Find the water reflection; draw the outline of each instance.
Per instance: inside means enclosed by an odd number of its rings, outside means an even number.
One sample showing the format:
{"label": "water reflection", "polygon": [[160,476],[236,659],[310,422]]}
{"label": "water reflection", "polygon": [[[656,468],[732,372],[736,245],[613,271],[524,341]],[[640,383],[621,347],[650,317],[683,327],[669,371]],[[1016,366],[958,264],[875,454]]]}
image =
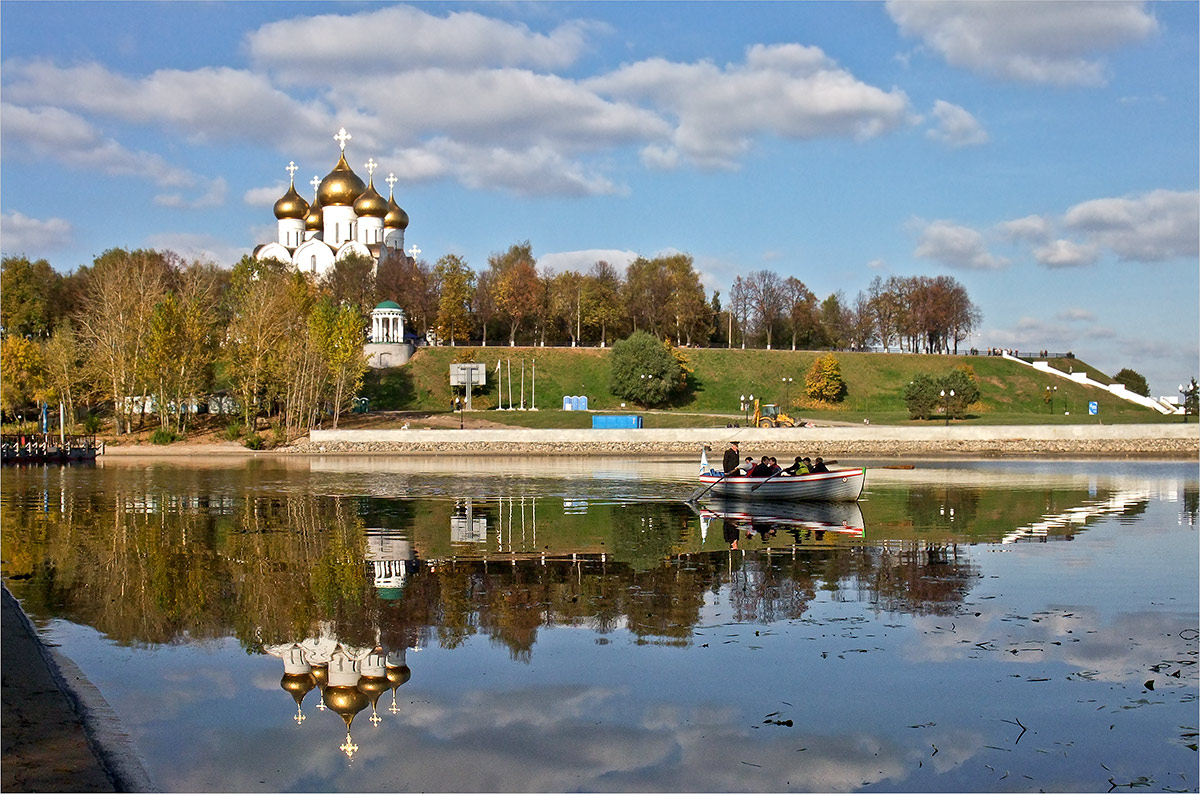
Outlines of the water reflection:
{"label": "water reflection", "polygon": [[[974,723],[986,705],[972,705],[968,716],[926,713],[951,696],[971,705],[1018,700],[1033,710],[1039,699],[1004,688],[1010,679],[1042,684],[1079,726],[1129,710],[1139,719],[1161,707],[1170,686],[1194,693],[1195,659],[1157,640],[1191,621],[1152,578],[1167,548],[1153,531],[1156,511],[1173,510],[1170,524],[1195,527],[1196,480],[1068,473],[1045,478],[1001,472],[993,489],[978,472],[949,470],[920,478],[906,472],[876,478],[861,505],[780,505],[711,501],[694,510],[672,497],[690,490],[688,478],[642,479],[619,466],[549,479],[488,470],[467,484],[447,475],[322,462],[330,472],[288,462],[284,466],[6,471],[0,525],[4,576],[33,617],[90,627],[123,648],[148,651],[232,638],[251,660],[271,664],[270,697],[288,710],[273,717],[337,760],[341,774],[419,746],[425,777],[393,783],[395,788],[535,788],[518,771],[556,746],[596,775],[578,782],[540,761],[547,788],[781,788],[816,787],[980,788],[979,778],[919,777],[961,770],[998,741]],[[1097,566],[1083,590],[1104,593],[1123,581],[1130,612],[1116,611],[1106,601],[1060,602],[1061,581]],[[1113,560],[1079,562],[1082,547],[1116,521],[1140,532]],[[700,734],[717,736],[760,767],[721,773]],[[1080,695],[1081,682],[1136,688],[1108,704]],[[361,778],[295,780],[295,788],[364,788]],[[501,756],[512,764],[507,778],[466,775]],[[624,760],[609,767],[584,749],[607,745]],[[923,682],[933,674],[959,682],[936,694]],[[915,743],[918,732],[942,748],[933,761]],[[797,741],[780,739],[784,720],[795,720]],[[1148,698],[1137,687],[1153,675],[1160,684]],[[566,708],[543,729],[536,714]],[[1058,692],[1045,683],[1056,675],[1074,689]],[[743,726],[750,708],[764,738]],[[657,652],[667,672],[645,672]],[[176,678],[156,683],[166,696]]]}

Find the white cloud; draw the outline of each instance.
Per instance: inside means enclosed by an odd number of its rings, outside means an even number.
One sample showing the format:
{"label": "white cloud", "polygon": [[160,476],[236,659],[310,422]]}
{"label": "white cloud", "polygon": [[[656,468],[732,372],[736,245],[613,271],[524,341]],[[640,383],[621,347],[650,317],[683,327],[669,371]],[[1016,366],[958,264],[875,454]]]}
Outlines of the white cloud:
{"label": "white cloud", "polygon": [[537,257],[537,263],[539,267],[557,272],[573,271],[586,274],[598,261],[606,261],[620,271],[624,271],[630,263],[639,256],[636,252],[619,249],[589,249],[584,250],[548,253]]}
{"label": "white cloud", "polygon": [[973,115],[960,106],[941,100],[937,100],[932,113],[939,126],[926,131],[927,137],[940,141],[956,148],[980,145],[987,142],[989,138],[987,132]]}
{"label": "white cloud", "polygon": [[1064,239],[1058,239],[1034,249],[1035,260],[1040,264],[1049,268],[1064,268],[1090,265],[1096,262],[1100,253],[1099,249],[1094,245],[1080,244]]}
{"label": "white cloud", "polygon": [[1066,227],[1086,234],[1095,242],[1112,250],[1123,260],[1155,262],[1176,258],[1195,258],[1200,252],[1200,191],[1179,192],[1166,190],[1157,190],[1147,194],[1132,197],[1095,199],[1071,207],[1063,217]]}
{"label": "white cloud", "polygon": [[608,30],[603,24],[578,19],[561,24],[547,35],[531,31],[527,26],[494,19],[472,12],[452,12],[443,17],[409,6],[394,6],[349,15],[333,14],[301,17],[270,23],[247,35],[246,44],[252,58],[259,65],[286,73],[286,79],[305,81],[334,72],[357,75],[389,73],[427,66],[445,66],[458,69],[485,66],[527,66],[552,69],[570,66],[586,50],[588,34]]}
{"label": "white cloud", "polygon": [[948,2],[944,0],[889,0],[887,10],[904,35],[920,38],[926,45],[943,56],[949,64],[1016,81],[1062,85],[1098,85],[1106,83],[1106,65],[1099,55],[1145,39],[1158,30],[1158,23],[1141,2],[1043,2],[1039,0],[974,0],[970,2]]}
{"label": "white cloud", "polygon": [[999,231],[1004,237],[1014,240],[1026,240],[1038,242],[1048,240],[1051,234],[1050,222],[1044,217],[1037,215],[1030,215],[1025,217],[1005,222],[999,225]]}
{"label": "white cloud", "polygon": [[188,198],[179,193],[160,194],[154,198],[154,203],[161,206],[183,209],[198,209],[224,205],[227,192],[227,182],[222,176],[211,180],[204,180],[203,192],[192,198]]}
{"label": "white cloud", "polygon": [[975,229],[940,220],[929,223],[923,230],[914,253],[915,256],[932,260],[953,268],[976,270],[990,270],[1001,269],[1009,265],[1009,260],[995,256],[988,251],[982,234]]}
{"label": "white cloud", "polygon": [[1095,319],[1094,313],[1090,310],[1077,307],[1072,307],[1059,312],[1056,316],[1061,319],[1072,321],[1085,322],[1089,322]]}
{"label": "white cloud", "polygon": [[196,144],[238,139],[275,144],[291,141],[308,151],[339,125],[321,106],[300,101],[273,87],[265,76],[229,68],[204,68],[190,71],[163,69],[137,79],[120,75],[97,63],[62,68],[44,61],[5,61],[5,99],[9,102],[35,107],[52,97],[55,106],[135,123],[167,127]]}
{"label": "white cloud", "polygon": [[0,214],[0,238],[2,242],[4,254],[23,255],[29,252],[51,250],[63,247],[72,242],[71,237],[73,229],[69,221],[55,217],[42,219],[32,218],[14,210]]}
{"label": "white cloud", "polygon": [[273,206],[276,201],[287,191],[287,186],[282,183],[276,183],[275,185],[251,188],[246,191],[243,196],[243,203],[249,206],[262,207]]}
{"label": "white cloud", "polygon": [[206,261],[230,268],[251,250],[231,245],[227,240],[212,235],[187,233],[162,233],[147,237],[145,246],[158,250],[169,250],[178,254],[186,260]]}
{"label": "white cloud", "polygon": [[817,48],[793,44],[757,45],[747,48],[745,62],[720,67],[708,61],[686,64],[654,58],[627,65],[608,74],[585,81],[584,85],[608,96],[648,102],[660,112],[677,120],[672,136],[672,146],[702,167],[733,168],[759,134],[771,134],[791,140],[849,136],[861,139],[881,135],[909,121],[909,99],[900,89],[885,91],[860,81],[834,63]]}
{"label": "white cloud", "polygon": [[641,149],[640,157],[643,164],[648,168],[662,171],[673,170],[679,167],[682,162],[680,153],[675,147],[652,144]]}
{"label": "white cloud", "polygon": [[477,189],[503,189],[519,195],[599,195],[621,193],[622,189],[600,174],[589,170],[579,163],[570,161],[549,146],[534,146],[524,149],[512,149],[470,146],[446,139],[438,139],[427,146],[426,151],[436,157],[445,168],[466,186]]}

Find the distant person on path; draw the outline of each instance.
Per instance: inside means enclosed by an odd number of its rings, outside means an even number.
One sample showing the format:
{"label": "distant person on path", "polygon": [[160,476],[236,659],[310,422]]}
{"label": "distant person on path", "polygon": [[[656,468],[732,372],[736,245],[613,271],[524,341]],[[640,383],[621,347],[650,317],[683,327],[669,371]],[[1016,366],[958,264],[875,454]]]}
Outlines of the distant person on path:
{"label": "distant person on path", "polygon": [[725,475],[727,476],[736,474],[739,468],[740,458],[739,445],[737,441],[731,441],[728,448],[724,451],[722,467]]}

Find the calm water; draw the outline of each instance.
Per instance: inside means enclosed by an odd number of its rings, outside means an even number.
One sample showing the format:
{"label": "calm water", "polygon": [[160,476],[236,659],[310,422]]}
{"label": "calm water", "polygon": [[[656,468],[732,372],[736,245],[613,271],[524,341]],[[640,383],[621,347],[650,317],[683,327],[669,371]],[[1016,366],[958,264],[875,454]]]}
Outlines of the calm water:
{"label": "calm water", "polygon": [[838,507],[685,506],[695,464],[609,460],[573,462],[530,460],[447,459],[424,462],[300,458],[281,461],[197,461],[193,465],[109,459],[92,468],[4,470],[0,518],[4,578],[39,627],[96,685],[130,733],[155,784],[166,791],[883,790],[1197,790],[1198,485],[1196,463],[1060,462],[917,462],[912,471],[871,468],[861,504]]}

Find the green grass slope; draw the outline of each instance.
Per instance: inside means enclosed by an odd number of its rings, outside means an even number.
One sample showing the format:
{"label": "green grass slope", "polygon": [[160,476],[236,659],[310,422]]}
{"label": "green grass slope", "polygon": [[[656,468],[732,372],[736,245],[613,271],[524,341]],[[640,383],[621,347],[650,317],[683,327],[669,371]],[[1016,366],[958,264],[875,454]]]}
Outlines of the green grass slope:
{"label": "green grass slope", "polygon": [[[846,400],[836,405],[820,405],[804,398],[804,380],[819,351],[692,349],[684,351],[694,371],[692,393],[668,411],[646,412],[631,403],[622,409],[621,400],[609,393],[610,350],[590,348],[464,348],[437,347],[419,349],[407,366],[369,373],[364,389],[374,410],[449,411],[453,394],[447,377],[451,362],[472,360],[488,365],[487,387],[473,390],[473,405],[477,411],[495,408],[500,403],[521,405],[523,367],[525,403],[539,408],[538,414],[494,412],[487,418],[527,426],[590,427],[590,415],[560,411],[564,395],[587,395],[590,410],[642,412],[646,426],[663,427],[711,423],[689,414],[723,415],[721,422],[740,420],[740,396],[753,394],[764,402],[789,403],[789,413],[804,418],[877,423],[909,423],[903,396],[905,386],[918,373],[940,376],[963,364],[973,369],[982,394],[965,422],[983,424],[1154,422],[1165,419],[1156,412],[1114,397],[1102,389],[1086,387],[998,357],[867,353],[836,353],[847,388]],[[1107,382],[1107,377],[1077,359],[1067,365]],[[498,361],[504,371],[503,396],[495,377]],[[1087,415],[1089,400],[1099,403],[1099,416]],[[1045,399],[1047,385],[1053,389],[1053,411]],[[532,375],[536,366],[536,396]],[[793,378],[789,387],[782,379]]]}

